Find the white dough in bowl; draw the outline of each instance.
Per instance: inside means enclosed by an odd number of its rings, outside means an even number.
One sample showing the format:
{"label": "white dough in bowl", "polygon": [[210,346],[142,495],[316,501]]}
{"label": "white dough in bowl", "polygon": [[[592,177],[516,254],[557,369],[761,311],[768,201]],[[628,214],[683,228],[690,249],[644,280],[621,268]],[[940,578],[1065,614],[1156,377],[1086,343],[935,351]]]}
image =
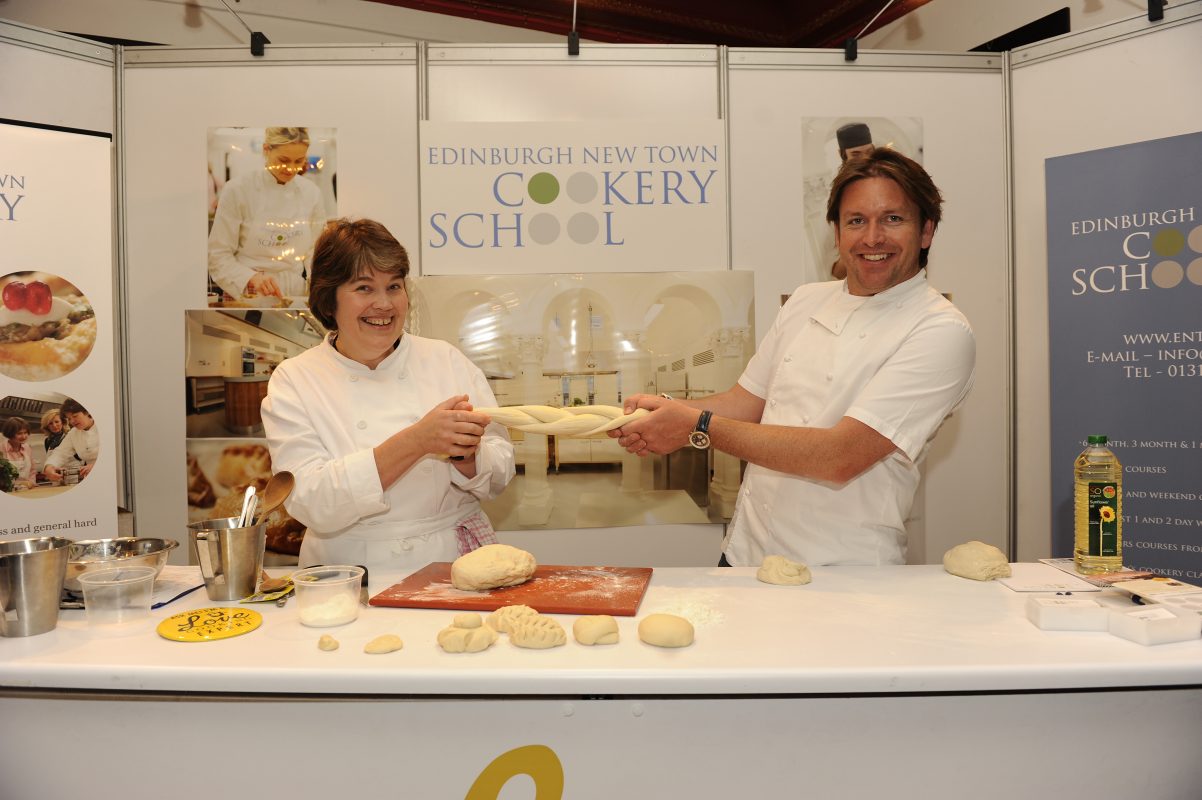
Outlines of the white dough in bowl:
{"label": "white dough in bowl", "polygon": [[803,585],[811,582],[812,576],[807,566],[803,563],[792,561],[780,555],[768,555],[764,560],[756,575],[757,579],[761,582],[778,585]]}
{"label": "white dough in bowl", "polygon": [[984,581],[1011,576],[1011,569],[1005,554],[997,547],[974,540],[953,547],[944,554],[943,561],[944,568],[948,573],[973,580]]}
{"label": "white dough in bowl", "polygon": [[490,544],[479,548],[456,559],[451,566],[451,582],[455,589],[477,591],[516,585],[526,582],[533,574],[537,565],[531,554],[518,548],[502,544]]}

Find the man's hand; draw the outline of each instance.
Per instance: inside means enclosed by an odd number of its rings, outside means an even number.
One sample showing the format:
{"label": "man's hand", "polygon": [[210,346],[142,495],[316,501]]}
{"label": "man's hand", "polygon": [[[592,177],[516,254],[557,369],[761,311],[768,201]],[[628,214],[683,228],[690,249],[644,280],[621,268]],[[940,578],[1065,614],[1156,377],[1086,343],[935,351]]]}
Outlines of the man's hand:
{"label": "man's hand", "polygon": [[630,413],[639,408],[650,410],[651,414],[608,433],[611,438],[618,438],[619,444],[629,452],[641,456],[670,453],[688,444],[688,436],[695,428],[701,410],[655,395],[637,394],[625,399],[624,413]]}

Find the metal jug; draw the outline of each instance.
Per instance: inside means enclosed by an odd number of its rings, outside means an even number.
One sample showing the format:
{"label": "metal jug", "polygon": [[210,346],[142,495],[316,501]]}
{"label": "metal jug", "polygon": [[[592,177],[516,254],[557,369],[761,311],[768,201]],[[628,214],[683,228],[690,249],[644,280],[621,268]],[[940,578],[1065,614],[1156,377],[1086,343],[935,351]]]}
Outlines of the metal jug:
{"label": "metal jug", "polygon": [[59,537],[39,537],[0,542],[0,635],[8,637],[32,636],[53,630],[57,624],[59,609],[71,540]]}

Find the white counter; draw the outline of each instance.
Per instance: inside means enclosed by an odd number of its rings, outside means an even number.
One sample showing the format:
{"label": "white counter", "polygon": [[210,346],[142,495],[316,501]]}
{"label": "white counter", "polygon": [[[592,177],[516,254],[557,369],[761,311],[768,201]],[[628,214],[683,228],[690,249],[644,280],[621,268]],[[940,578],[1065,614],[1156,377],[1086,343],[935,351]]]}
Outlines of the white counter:
{"label": "white counter", "polygon": [[[657,569],[636,618],[619,618],[622,641],[616,646],[585,648],[570,639],[571,616],[558,617],[569,631],[568,645],[547,651],[521,650],[503,639],[484,653],[452,655],[438,649],[434,635],[455,616],[452,611],[369,608],[351,625],[321,630],[300,626],[295,606],[258,605],[264,625],[249,634],[216,642],[177,643],[154,634],[158,619],[211,604],[200,591],[153,613],[156,619],[134,635],[107,638],[89,630],[82,611],[63,612],[57,630],[34,638],[0,640],[0,773],[15,796],[31,796],[47,777],[33,768],[66,732],[73,743],[116,740],[138,746],[146,790],[125,797],[159,797],[169,783],[172,798],[212,798],[212,784],[177,780],[185,764],[233,752],[213,745],[236,742],[245,758],[220,762],[245,796],[289,786],[289,797],[327,797],[353,775],[367,787],[383,787],[403,775],[405,795],[369,790],[370,796],[530,798],[507,784],[504,795],[467,792],[480,775],[530,773],[545,755],[565,776],[564,792],[538,798],[795,796],[801,785],[831,796],[963,797],[970,782],[974,798],[1135,796],[1152,785],[1158,797],[1197,797],[1202,785],[1196,742],[1202,740],[1202,640],[1146,647],[1103,633],[1041,631],[1024,618],[1025,593],[949,576],[938,566],[881,568],[817,568],[807,587],[775,587],[757,582],[751,569]],[[654,648],[638,642],[637,619],[656,610],[680,613],[696,622],[696,643],[679,651]],[[388,655],[366,656],[362,644],[383,632],[401,635],[405,649]],[[54,776],[63,797],[88,790],[89,770]],[[322,632],[339,639],[341,649],[324,653],[315,646]],[[400,577],[373,574],[373,595]],[[992,776],[983,786],[971,781],[975,771]],[[951,760],[962,778],[949,777],[944,765]]]}

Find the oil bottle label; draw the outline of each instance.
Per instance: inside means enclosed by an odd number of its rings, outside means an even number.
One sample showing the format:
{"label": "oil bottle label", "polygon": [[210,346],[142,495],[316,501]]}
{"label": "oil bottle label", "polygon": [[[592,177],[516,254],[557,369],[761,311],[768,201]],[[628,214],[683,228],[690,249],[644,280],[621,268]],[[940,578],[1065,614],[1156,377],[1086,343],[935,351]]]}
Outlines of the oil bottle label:
{"label": "oil bottle label", "polygon": [[1118,495],[1117,484],[1112,482],[1089,482],[1088,487],[1088,512],[1089,556],[1118,556],[1118,519],[1117,515]]}

